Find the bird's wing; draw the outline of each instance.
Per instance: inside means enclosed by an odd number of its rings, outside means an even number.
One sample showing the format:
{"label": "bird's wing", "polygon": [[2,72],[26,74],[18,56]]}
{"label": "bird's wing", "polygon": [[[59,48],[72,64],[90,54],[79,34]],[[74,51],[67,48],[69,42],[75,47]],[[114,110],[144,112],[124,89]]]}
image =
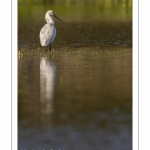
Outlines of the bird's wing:
{"label": "bird's wing", "polygon": [[52,43],[56,35],[56,30],[54,26],[55,25],[53,25],[49,23],[47,23],[47,25],[46,23],[42,29],[41,28],[40,35],[40,41],[42,46],[47,46],[51,43]]}
{"label": "bird's wing", "polygon": [[53,31],[52,41],[52,43],[55,38],[56,36],[56,30],[54,26],[52,27],[54,28]]}

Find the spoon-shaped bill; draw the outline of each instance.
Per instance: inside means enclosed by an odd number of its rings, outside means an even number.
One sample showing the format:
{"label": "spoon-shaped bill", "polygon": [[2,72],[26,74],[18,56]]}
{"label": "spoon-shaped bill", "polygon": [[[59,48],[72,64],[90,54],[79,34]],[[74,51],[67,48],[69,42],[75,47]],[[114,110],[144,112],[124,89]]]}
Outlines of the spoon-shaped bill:
{"label": "spoon-shaped bill", "polygon": [[54,17],[55,17],[64,24],[66,24],[62,21],[53,13]]}

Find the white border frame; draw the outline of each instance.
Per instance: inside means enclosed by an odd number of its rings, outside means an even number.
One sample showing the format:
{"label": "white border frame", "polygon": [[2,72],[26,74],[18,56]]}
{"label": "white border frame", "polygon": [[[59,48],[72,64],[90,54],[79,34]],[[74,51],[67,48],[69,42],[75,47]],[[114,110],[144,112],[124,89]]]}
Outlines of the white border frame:
{"label": "white border frame", "polygon": [[132,40],[133,45],[132,50],[132,82],[133,86],[132,87],[132,96],[133,94],[132,103],[132,144],[133,150],[138,150],[139,146],[139,135],[138,131],[139,125],[138,127],[139,120],[138,116],[139,102],[138,95],[139,89],[138,90],[139,85],[138,80],[139,67],[138,69],[139,55],[138,57],[139,49],[139,41],[138,36],[139,38],[138,27],[139,29],[138,23],[139,21],[138,14],[139,2],[137,0],[133,0],[132,5],[132,24],[133,22],[132,30],[133,28],[132,33],[133,33]]}
{"label": "white border frame", "polygon": [[12,2],[12,144],[12,150],[17,150],[18,148],[18,117],[18,113],[17,115],[18,109],[17,111],[18,107],[18,89],[18,60],[17,55],[18,57],[18,45],[17,41],[18,37],[18,1],[16,0],[10,0],[14,2]]}
{"label": "white border frame", "polygon": [[142,150],[149,150],[150,148],[150,124],[150,100],[150,36],[150,23],[149,19],[150,13],[150,1],[139,0],[139,42],[138,40],[139,46],[139,149]]}
{"label": "white border frame", "polygon": [[11,126],[12,120],[11,116],[12,104],[11,97],[12,99],[11,84],[12,79],[11,72],[12,74],[11,62],[12,56],[11,58],[12,53],[11,48],[12,48],[11,41],[12,38],[11,33],[11,22],[12,24],[11,17],[11,8],[12,2],[10,1],[1,1],[0,14],[1,21],[0,26],[1,33],[0,36],[1,45],[0,64],[0,70],[1,68],[0,77],[0,99],[1,103],[0,108],[0,138],[1,140],[0,149],[11,149],[11,134],[12,130]]}

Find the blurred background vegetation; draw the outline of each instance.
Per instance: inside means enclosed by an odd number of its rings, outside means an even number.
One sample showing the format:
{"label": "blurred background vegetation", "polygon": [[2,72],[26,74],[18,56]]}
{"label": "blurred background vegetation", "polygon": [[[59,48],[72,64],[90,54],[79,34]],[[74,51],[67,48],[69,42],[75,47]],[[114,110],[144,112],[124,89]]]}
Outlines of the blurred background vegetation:
{"label": "blurred background vegetation", "polygon": [[132,0],[62,0],[18,0],[18,18],[19,20],[23,19],[23,20],[35,18],[33,19],[42,19],[42,21],[47,10],[52,10],[61,18],[65,18],[62,20],[67,21],[91,21],[95,20],[100,21],[105,20],[112,20],[127,21],[131,21],[132,19]]}

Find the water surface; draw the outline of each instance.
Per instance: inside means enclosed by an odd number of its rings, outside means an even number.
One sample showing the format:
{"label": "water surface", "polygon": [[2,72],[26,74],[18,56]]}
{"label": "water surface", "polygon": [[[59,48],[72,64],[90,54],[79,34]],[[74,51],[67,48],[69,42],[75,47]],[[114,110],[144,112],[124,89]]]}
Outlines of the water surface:
{"label": "water surface", "polygon": [[131,117],[132,104],[132,52],[131,48],[107,48],[91,47],[93,48],[59,49],[52,53],[43,52],[43,49],[39,49],[38,51],[30,50],[19,60],[18,81],[18,121],[18,125],[19,136],[18,140],[19,148],[25,147],[29,149],[34,148],[39,150],[43,147],[46,149],[50,148],[63,150],[68,149],[107,149],[119,150],[122,146],[122,149],[131,149],[132,138],[131,133],[132,122],[131,124],[132,116]]}

